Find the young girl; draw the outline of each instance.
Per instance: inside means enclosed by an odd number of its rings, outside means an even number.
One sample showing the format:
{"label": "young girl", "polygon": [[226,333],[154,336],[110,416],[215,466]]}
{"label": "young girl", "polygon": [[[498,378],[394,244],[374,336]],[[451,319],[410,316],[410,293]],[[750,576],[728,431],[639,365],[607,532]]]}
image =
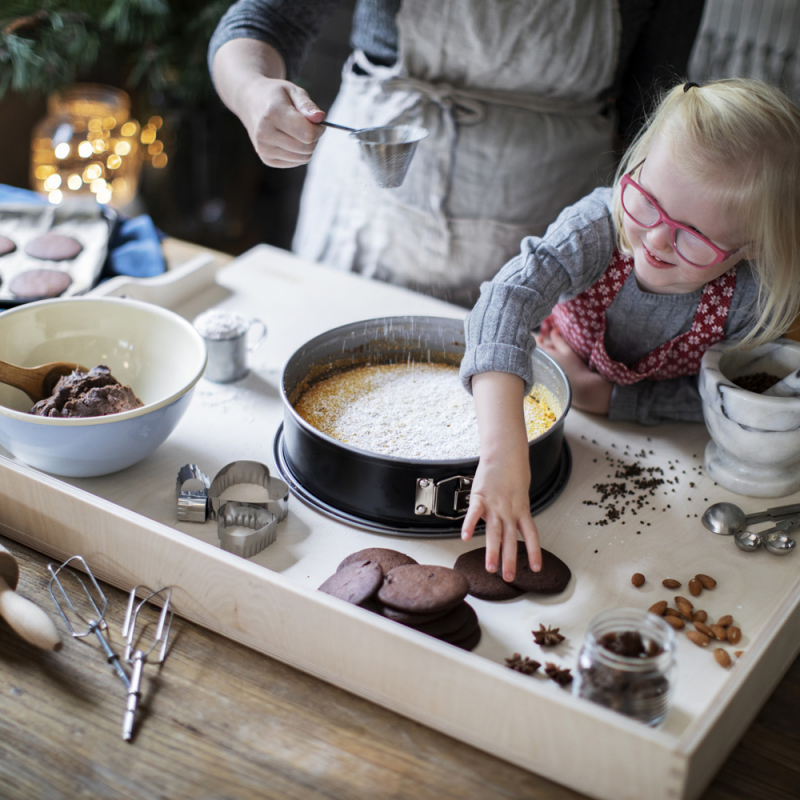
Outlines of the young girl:
{"label": "young girl", "polygon": [[[529,509],[530,472],[522,400],[533,384],[531,353],[536,344],[558,361],[570,380],[576,409],[653,425],[667,420],[703,421],[696,377],[703,352],[723,338],[753,345],[776,338],[788,329],[800,307],[800,109],[778,90],[757,80],[726,79],[699,86],[689,83],[670,90],[622,161],[613,188],[600,188],[562,213],[542,238],[524,238],[520,255],[505,265],[491,283],[483,284],[481,297],[466,321],[467,349],[461,368],[464,385],[473,392],[481,438],[481,455],[461,536],[468,541],[481,517],[486,523],[486,569],[512,580],[515,570],[518,533],[525,542],[532,570],[542,568],[538,534]],[[536,341],[531,331],[542,325]]]}

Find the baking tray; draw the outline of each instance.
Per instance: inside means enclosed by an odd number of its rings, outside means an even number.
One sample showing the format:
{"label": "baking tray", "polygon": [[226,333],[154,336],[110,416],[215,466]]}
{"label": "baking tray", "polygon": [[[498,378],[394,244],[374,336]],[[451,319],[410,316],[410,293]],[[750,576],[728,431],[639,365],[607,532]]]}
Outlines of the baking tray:
{"label": "baking tray", "polygon": [[[57,206],[48,203],[36,204],[0,204],[0,234],[12,240],[17,247],[14,251],[0,257],[0,308],[10,308],[29,301],[16,296],[9,288],[14,277],[30,270],[45,269],[63,272],[70,276],[71,282],[61,296],[71,296],[84,293],[96,285],[107,257],[109,240],[117,217],[116,212],[89,199],[66,202]],[[74,259],[60,261],[33,258],[24,252],[28,242],[46,233],[56,233],[76,239],[83,247]]]}
{"label": "baking tray", "polygon": [[[729,499],[751,510],[764,505],[719,489],[701,471],[706,435],[702,425],[676,425],[650,429],[598,419],[571,409],[564,428],[573,462],[567,488],[536,518],[544,545],[570,564],[574,579],[564,594],[494,603],[469,598],[480,619],[484,637],[470,654],[316,591],[345,555],[367,546],[384,546],[404,551],[421,562],[451,566],[458,555],[483,542],[380,535],[333,519],[293,497],[275,543],[248,561],[218,548],[215,524],[177,523],[174,488],[178,468],[192,461],[210,475],[237,458],[272,463],[271,449],[283,416],[279,389],[282,364],[301,344],[321,332],[357,319],[412,314],[460,317],[463,310],[395,288],[312,265],[263,245],[218,271],[212,284],[207,266],[137,282],[116,281],[95,291],[166,299],[187,319],[212,306],[249,316],[265,315],[269,338],[252,356],[250,375],[235,385],[199,383],[192,404],[171,437],[150,458],[114,476],[61,480],[0,457],[0,523],[5,534],[58,560],[79,552],[100,577],[125,590],[138,583],[172,586],[178,614],[318,677],[518,765],[601,800],[647,797],[666,800],[698,798],[800,649],[800,580],[795,559],[743,554],[728,539],[705,532],[698,519],[706,503]],[[731,613],[743,631],[743,655],[731,670],[722,670],[709,653],[678,637],[678,680],[673,705],[664,723],[654,730],[576,697],[543,677],[521,675],[503,666],[513,652],[573,668],[589,620],[602,609],[629,606],[644,608],[669,595],[659,583],[666,576],[686,580],[699,571],[716,577],[719,586],[701,598],[711,616]],[[666,481],[635,516],[631,509],[607,525],[596,487],[622,463],[633,460],[660,471]],[[558,626],[567,639],[547,652],[535,645],[530,632],[541,624]],[[633,571],[648,576],[641,590],[630,585]]]}

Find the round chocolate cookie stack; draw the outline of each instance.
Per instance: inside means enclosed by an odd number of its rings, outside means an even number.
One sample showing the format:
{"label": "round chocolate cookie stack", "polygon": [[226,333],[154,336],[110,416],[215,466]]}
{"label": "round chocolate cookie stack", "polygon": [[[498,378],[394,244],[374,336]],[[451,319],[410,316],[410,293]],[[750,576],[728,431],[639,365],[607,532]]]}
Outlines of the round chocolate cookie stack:
{"label": "round chocolate cookie stack", "polygon": [[319,587],[324,592],[369,609],[399,623],[466,650],[473,650],[481,639],[481,631],[476,613],[465,601],[470,584],[461,573],[447,567],[420,564],[405,554],[387,548],[369,548],[349,555],[340,564],[336,572]]}
{"label": "round chocolate cookie stack", "polygon": [[515,578],[507,583],[499,574],[488,572],[485,567],[486,548],[482,547],[467,552],[458,557],[453,568],[465,576],[469,584],[469,594],[483,600],[498,601],[512,599],[528,592],[538,594],[556,594],[565,590],[571,578],[571,571],[564,562],[548,550],[542,549],[542,569],[538,572],[533,572],[529,566],[527,552],[524,542],[519,540]]}

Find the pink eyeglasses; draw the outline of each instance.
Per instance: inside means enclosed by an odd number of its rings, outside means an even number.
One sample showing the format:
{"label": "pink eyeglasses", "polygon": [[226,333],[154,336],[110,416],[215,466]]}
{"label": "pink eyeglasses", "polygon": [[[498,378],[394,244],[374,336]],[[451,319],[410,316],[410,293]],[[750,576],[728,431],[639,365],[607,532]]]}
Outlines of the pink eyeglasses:
{"label": "pink eyeglasses", "polygon": [[694,267],[699,268],[707,268],[726,260],[738,252],[741,248],[725,251],[719,248],[707,238],[683,224],[677,222],[667,215],[650,194],[629,176],[643,165],[644,159],[620,179],[622,207],[627,216],[638,225],[645,228],[653,228],[663,222],[670,228],[672,235],[672,246],[681,258]]}

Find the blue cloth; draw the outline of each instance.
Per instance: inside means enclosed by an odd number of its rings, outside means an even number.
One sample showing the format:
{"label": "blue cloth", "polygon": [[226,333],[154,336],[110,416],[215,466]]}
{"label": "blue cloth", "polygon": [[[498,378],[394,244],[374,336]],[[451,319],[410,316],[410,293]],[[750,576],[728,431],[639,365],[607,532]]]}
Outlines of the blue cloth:
{"label": "blue cloth", "polygon": [[[109,239],[108,256],[101,272],[100,281],[120,275],[140,278],[154,276],[163,273],[166,269],[161,244],[164,234],[157,229],[150,216],[144,214],[129,219],[113,213],[114,225]],[[0,203],[31,203],[46,204],[47,200],[37,193],[26,189],[0,184]]]}

